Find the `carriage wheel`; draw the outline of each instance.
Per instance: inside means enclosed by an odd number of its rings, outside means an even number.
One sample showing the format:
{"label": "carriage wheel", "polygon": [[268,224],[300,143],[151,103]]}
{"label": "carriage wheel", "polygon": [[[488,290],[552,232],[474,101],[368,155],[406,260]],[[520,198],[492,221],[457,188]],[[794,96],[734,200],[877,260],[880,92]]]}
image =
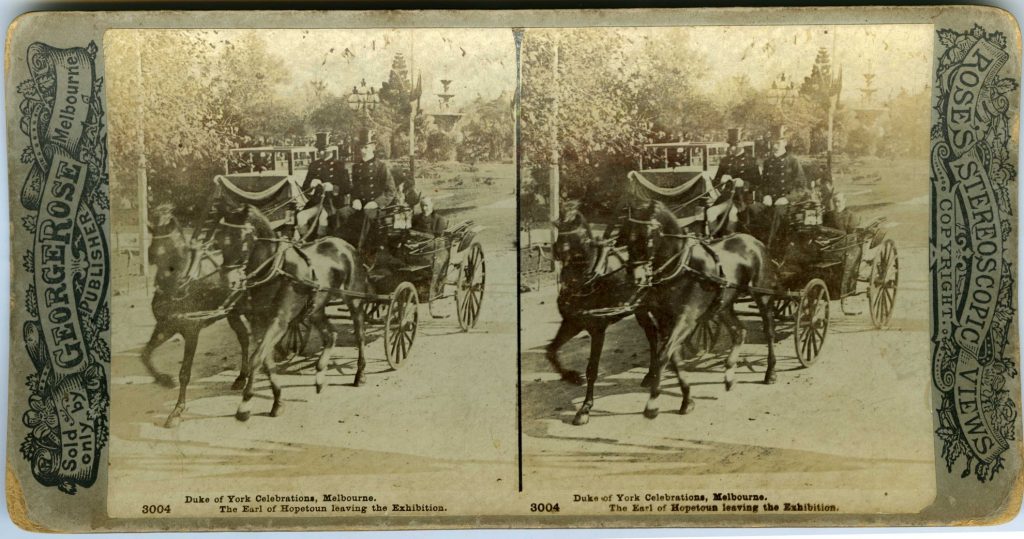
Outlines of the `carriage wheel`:
{"label": "carriage wheel", "polygon": [[792,320],[796,310],[796,303],[794,300],[787,298],[779,298],[774,301],[773,308],[775,320],[782,321],[788,321]]}
{"label": "carriage wheel", "polygon": [[280,351],[289,360],[298,355],[304,355],[307,347],[311,330],[311,325],[306,317],[302,316],[290,324],[288,329],[278,346]]}
{"label": "carriage wheel", "polygon": [[366,322],[372,324],[379,324],[383,322],[382,317],[385,304],[381,302],[367,302],[363,304],[363,306]]}
{"label": "carriage wheel", "polygon": [[405,365],[415,339],[418,326],[418,297],[416,289],[411,283],[402,282],[391,295],[384,321],[384,330],[383,337],[386,359],[391,367],[396,370]]}
{"label": "carriage wheel", "polygon": [[456,304],[459,325],[463,331],[467,331],[475,326],[478,321],[484,293],[486,272],[484,253],[479,243],[474,242],[471,246],[463,265],[458,272],[454,297]]}
{"label": "carriage wheel", "polygon": [[829,322],[829,305],[830,300],[827,287],[823,280],[815,278],[808,283],[803,290],[795,316],[795,325],[794,336],[797,358],[804,367],[810,367],[815,361],[823,347],[827,334]]}
{"label": "carriage wheel", "polygon": [[708,352],[711,352],[718,341],[721,331],[721,324],[716,317],[710,317],[704,319],[699,322],[690,337],[689,341],[694,350],[695,354],[699,357]]}
{"label": "carriage wheel", "polygon": [[890,323],[897,291],[899,272],[898,255],[895,242],[888,238],[883,243],[872,266],[868,281],[868,297],[869,309],[872,322],[876,329],[886,328]]}

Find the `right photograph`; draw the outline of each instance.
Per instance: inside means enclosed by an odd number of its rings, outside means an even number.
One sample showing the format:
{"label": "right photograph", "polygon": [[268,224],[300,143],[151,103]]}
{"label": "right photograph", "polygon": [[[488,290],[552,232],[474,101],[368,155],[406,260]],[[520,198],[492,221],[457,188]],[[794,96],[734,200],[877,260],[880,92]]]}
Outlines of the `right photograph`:
{"label": "right photograph", "polygon": [[929,293],[929,164],[934,28],[930,25],[809,25],[629,28],[526,29],[521,48],[519,280],[521,303],[523,489],[569,514],[644,513],[916,513],[935,499],[936,452],[930,382]]}

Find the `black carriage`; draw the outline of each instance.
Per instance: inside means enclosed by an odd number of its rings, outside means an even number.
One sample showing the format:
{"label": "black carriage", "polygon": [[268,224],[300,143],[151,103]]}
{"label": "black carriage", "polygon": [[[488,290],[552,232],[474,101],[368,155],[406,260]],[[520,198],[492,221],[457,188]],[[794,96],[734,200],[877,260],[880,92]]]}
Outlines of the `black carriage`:
{"label": "black carriage", "polygon": [[822,225],[820,203],[808,201],[789,208],[783,225],[786,231],[781,237],[770,240],[778,245],[769,245],[769,251],[778,267],[779,287],[788,292],[777,301],[777,318],[793,320],[797,357],[804,366],[813,365],[824,344],[828,328],[829,303],[838,299],[845,308],[846,299],[866,295],[870,319],[877,330],[887,327],[891,321],[898,286],[899,261],[895,240],[886,239],[882,228],[885,218],[878,218],[866,226],[846,232]]}
{"label": "black carriage", "polygon": [[436,313],[441,302],[452,299],[458,324],[464,332],[475,327],[479,319],[486,280],[486,267],[483,248],[475,236],[482,229],[469,220],[447,228],[439,235],[413,230],[413,209],[402,203],[379,209],[375,218],[364,219],[364,229],[358,246],[370,265],[370,279],[376,291],[394,290],[387,301],[371,301],[367,309],[370,319],[383,325],[386,358],[393,368],[399,368],[407,359],[416,333],[419,303],[427,303],[430,315],[435,318],[445,317]]}
{"label": "black carriage", "polygon": [[[877,330],[887,327],[891,321],[899,281],[899,261],[895,240],[885,238],[882,226],[884,218],[876,219],[866,226],[846,232],[822,225],[822,206],[814,201],[806,201],[778,211],[769,209],[777,223],[760,237],[768,246],[769,255],[777,269],[777,287],[772,290],[757,290],[774,296],[774,314],[777,322],[791,322],[797,358],[804,367],[812,366],[822,350],[828,333],[832,301],[839,300],[844,308],[847,299],[866,295],[871,322]],[[698,350],[708,350],[718,341],[719,329],[716,320],[706,320],[698,327],[692,341]]]}

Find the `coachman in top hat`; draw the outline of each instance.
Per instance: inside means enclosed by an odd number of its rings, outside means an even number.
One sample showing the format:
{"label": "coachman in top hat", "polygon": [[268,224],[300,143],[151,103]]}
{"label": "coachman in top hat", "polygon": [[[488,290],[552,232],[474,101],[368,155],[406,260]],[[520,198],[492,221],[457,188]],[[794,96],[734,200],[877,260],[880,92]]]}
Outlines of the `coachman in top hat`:
{"label": "coachman in top hat", "polygon": [[366,129],[360,131],[357,146],[357,161],[352,166],[351,204],[339,212],[346,233],[343,237],[354,240],[353,233],[360,233],[357,245],[362,243],[364,232],[363,219],[375,219],[379,209],[394,204],[397,196],[397,190],[390,170],[386,163],[376,158],[376,144],[373,131]]}
{"label": "coachman in top hat", "polygon": [[733,179],[742,179],[747,192],[753,192],[759,189],[761,182],[761,175],[754,155],[746,151],[740,144],[740,128],[731,128],[727,130],[728,136],[727,140],[729,147],[727,155],[721,158],[714,180],[715,184],[719,184],[724,176],[729,176]]}
{"label": "coachman in top hat", "polygon": [[365,129],[360,132],[358,144],[358,161],[352,166],[352,206],[360,210],[359,206],[368,211],[387,206],[393,203],[397,195],[396,187],[390,170],[386,163],[376,158],[376,143],[373,131]]}
{"label": "coachman in top hat", "polygon": [[336,231],[338,227],[338,218],[336,208],[344,206],[344,200],[351,192],[352,187],[344,161],[340,159],[333,158],[327,150],[329,142],[329,133],[321,132],[316,135],[317,156],[309,165],[306,177],[302,185],[303,192],[308,192],[318,185],[325,185],[324,189],[311,197],[310,205],[314,205],[320,202],[320,197],[323,197],[324,206],[329,218],[331,228]]}
{"label": "coachman in top hat", "polygon": [[763,194],[771,196],[773,200],[793,195],[793,193],[807,191],[806,178],[802,166],[795,156],[787,150],[787,143],[783,126],[777,125],[772,128],[772,154],[763,162],[762,187]]}

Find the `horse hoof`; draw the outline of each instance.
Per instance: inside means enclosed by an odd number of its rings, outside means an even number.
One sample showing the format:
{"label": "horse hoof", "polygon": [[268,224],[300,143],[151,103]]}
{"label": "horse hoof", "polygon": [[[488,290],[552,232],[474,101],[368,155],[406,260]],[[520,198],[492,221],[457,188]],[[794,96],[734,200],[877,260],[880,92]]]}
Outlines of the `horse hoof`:
{"label": "horse hoof", "polygon": [[659,412],[658,408],[645,408],[643,414],[647,419],[654,419],[658,416]]}
{"label": "horse hoof", "polygon": [[727,381],[729,380],[725,381],[725,387],[726,391],[731,391],[731,390],[735,384],[735,382],[733,381]]}
{"label": "horse hoof", "polygon": [[239,377],[235,379],[231,387],[232,390],[240,390],[244,388],[247,380],[246,377],[240,375]]}
{"label": "horse hoof", "polygon": [[640,386],[646,388],[650,388],[654,384],[655,380],[655,376],[649,372],[642,380]]}
{"label": "horse hoof", "polygon": [[769,373],[765,375],[764,384],[769,385],[773,384],[775,383],[777,378],[775,374],[776,373]]}
{"label": "horse hoof", "polygon": [[590,418],[589,414],[580,413],[575,416],[572,423],[576,426],[580,426],[584,425],[588,423]]}
{"label": "horse hoof", "polygon": [[366,383],[366,377],[365,375],[360,373],[355,376],[354,383],[354,387],[358,387]]}
{"label": "horse hoof", "polygon": [[155,376],[156,383],[165,388],[175,388],[175,383],[174,378],[166,374],[160,374]]}
{"label": "horse hoof", "polygon": [[682,403],[679,413],[680,415],[684,415],[688,414],[694,410],[695,406],[695,401],[691,400],[687,400]]}
{"label": "horse hoof", "polygon": [[181,422],[180,416],[169,416],[165,422],[164,427],[169,429],[177,427]]}
{"label": "horse hoof", "polygon": [[235,416],[236,420],[244,422],[248,420],[250,417],[250,412],[248,411],[237,411]]}
{"label": "horse hoof", "polygon": [[277,404],[275,404],[272,408],[271,412],[270,413],[270,417],[279,417],[283,412],[283,405]]}
{"label": "horse hoof", "polygon": [[322,392],[323,388],[323,384],[317,383],[315,387],[316,387],[316,393],[319,394]]}
{"label": "horse hoof", "polygon": [[565,371],[561,376],[562,380],[570,384],[580,386],[584,384],[584,379],[580,373],[576,371]]}

